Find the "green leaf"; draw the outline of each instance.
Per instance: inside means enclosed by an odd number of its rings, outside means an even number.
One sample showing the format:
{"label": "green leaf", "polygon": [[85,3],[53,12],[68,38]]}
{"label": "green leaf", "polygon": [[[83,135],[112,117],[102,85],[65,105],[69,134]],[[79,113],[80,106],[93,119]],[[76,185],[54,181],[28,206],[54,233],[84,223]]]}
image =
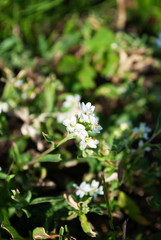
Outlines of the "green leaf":
{"label": "green leaf", "polygon": [[75,72],[78,68],[79,66],[79,62],[80,60],[71,55],[67,55],[65,56],[64,56],[58,66],[58,70],[60,73],[67,74],[71,74]]}
{"label": "green leaf", "polygon": [[85,64],[78,74],[78,78],[81,83],[83,88],[86,89],[91,89],[95,87],[95,83],[94,78],[96,73],[94,69],[95,68],[93,68],[89,65],[87,65]]}
{"label": "green leaf", "polygon": [[65,228],[61,226],[60,230],[59,231],[59,240],[63,240],[64,229]]}
{"label": "green leaf", "polygon": [[29,189],[26,196],[24,199],[27,203],[29,203],[31,199],[32,195],[32,193]]}
{"label": "green leaf", "polygon": [[57,162],[61,161],[61,157],[60,154],[48,154],[46,155],[45,155],[39,158],[38,161],[41,162]]}
{"label": "green leaf", "polygon": [[107,51],[113,41],[114,36],[112,32],[111,30],[110,32],[110,30],[106,28],[108,27],[103,27],[98,31],[97,31],[93,37],[87,41],[86,41],[84,45],[85,45],[85,47],[86,51],[90,51],[94,52],[94,53],[98,51],[99,48],[99,51],[103,51],[101,50]]}
{"label": "green leaf", "polygon": [[11,180],[12,179],[16,176],[14,174],[10,174],[9,176],[8,174],[6,181],[9,183]]}
{"label": "green leaf", "polygon": [[118,55],[114,53],[110,52],[108,56],[107,61],[104,67],[103,66],[102,75],[106,77],[109,76],[107,77],[112,77],[116,72],[118,67],[119,59]]}
{"label": "green leaf", "polygon": [[151,138],[152,139],[156,136],[161,133],[161,111],[157,120],[157,123],[156,128]]}
{"label": "green leaf", "polygon": [[104,96],[112,99],[115,98],[119,97],[121,93],[122,89],[122,88],[119,87],[109,83],[105,84],[104,84],[97,88],[96,92],[95,93],[96,96]]}
{"label": "green leaf", "polygon": [[46,141],[50,142],[54,142],[54,137],[53,136],[49,136],[49,135],[43,132],[42,133],[42,134]]}
{"label": "green leaf", "polygon": [[149,221],[140,214],[140,210],[139,208],[133,199],[132,199],[123,192],[121,190],[119,193],[119,197],[118,202],[121,208],[123,208],[126,214],[128,215],[134,220],[139,223],[143,225],[149,225],[150,223]]}
{"label": "green leaf", "polygon": [[153,208],[154,208],[161,211],[161,202],[159,198],[157,200],[156,198],[152,196],[153,197],[147,198],[147,200],[148,204]]}
{"label": "green leaf", "polygon": [[0,179],[4,180],[5,179],[7,178],[7,174],[2,172],[0,172]]}
{"label": "green leaf", "polygon": [[33,199],[30,203],[30,205],[41,204],[41,203],[52,202],[56,202],[64,200],[64,197],[58,196],[60,197],[42,197]]}
{"label": "green leaf", "polygon": [[44,231],[46,230],[42,227],[38,227],[34,229],[33,232],[33,239],[48,239],[51,237]]}
{"label": "green leaf", "polygon": [[123,149],[124,151],[125,145],[126,144],[122,144],[121,139],[116,139],[116,137],[113,141],[112,149],[113,151],[117,151],[119,154]]}
{"label": "green leaf", "polygon": [[93,231],[89,223],[85,214],[83,214],[79,216],[79,218],[83,231],[88,235],[92,237],[96,237],[96,232]]}
{"label": "green leaf", "polygon": [[21,210],[26,214],[27,218],[30,218],[31,216],[30,212],[28,210],[24,209]]}
{"label": "green leaf", "polygon": [[13,240],[17,240],[16,239],[20,240],[24,240],[24,238],[20,236],[17,232],[14,227],[12,227],[8,219],[7,212],[5,209],[1,209],[3,216],[3,221],[1,225],[1,227],[9,232],[12,237]]}
{"label": "green leaf", "polygon": [[145,147],[157,148],[161,150],[161,144],[152,144],[148,143],[144,145],[146,146]]}

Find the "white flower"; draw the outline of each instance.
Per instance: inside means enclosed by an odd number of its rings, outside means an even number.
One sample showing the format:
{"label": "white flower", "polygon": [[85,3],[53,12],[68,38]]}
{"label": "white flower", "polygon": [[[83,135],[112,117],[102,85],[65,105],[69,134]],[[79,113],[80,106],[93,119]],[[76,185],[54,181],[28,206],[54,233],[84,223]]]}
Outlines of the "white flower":
{"label": "white flower", "polygon": [[91,196],[93,196],[95,200],[97,197],[97,195],[103,195],[104,194],[103,191],[103,186],[99,186],[99,182],[95,180],[93,180],[90,186],[90,192],[89,192]]}
{"label": "white flower", "polygon": [[85,122],[90,122],[89,117],[88,115],[82,113],[80,114],[80,118],[83,122],[87,123]]}
{"label": "white flower", "polygon": [[79,137],[80,139],[84,139],[87,135],[88,137],[88,133],[85,129],[85,126],[81,124],[77,123],[74,130],[75,135]]}
{"label": "white flower", "polygon": [[63,107],[71,107],[80,101],[80,95],[76,94],[74,96],[72,95],[68,95],[65,100],[63,104]]}
{"label": "white flower", "polygon": [[23,100],[27,100],[28,98],[28,97],[27,93],[22,93],[21,97],[22,97]]}
{"label": "white flower", "polygon": [[79,189],[76,191],[76,195],[80,197],[81,198],[87,193],[91,190],[90,185],[83,181],[80,185],[79,187],[77,184],[72,185],[77,189]]}
{"label": "white flower", "polygon": [[100,133],[100,130],[104,129],[98,124],[98,122],[94,124],[92,128],[93,132],[98,133]]}
{"label": "white flower", "polygon": [[81,105],[80,103],[80,108],[82,112],[80,116],[80,119],[84,122],[90,122],[95,121],[95,117],[93,113],[95,108],[89,101],[86,105],[83,101]]}
{"label": "white flower", "polygon": [[90,137],[87,136],[83,139],[82,140],[80,143],[80,146],[83,151],[86,147],[94,148],[98,147],[96,146],[99,142],[96,138],[95,140]]}
{"label": "white flower", "polygon": [[98,120],[98,116],[97,118],[94,114],[90,114],[92,115],[89,115],[89,119],[91,124],[94,125],[96,125],[97,124],[99,119]]}
{"label": "white flower", "polygon": [[95,108],[95,106],[93,106],[89,101],[86,105],[83,101],[82,104],[80,106],[81,110],[83,113],[88,115],[89,114],[93,113]]}
{"label": "white flower", "polygon": [[0,113],[3,112],[7,112],[8,110],[8,104],[5,102],[0,102]]}
{"label": "white flower", "polygon": [[14,82],[15,87],[21,87],[23,84],[24,83],[22,79],[17,79],[15,83]]}
{"label": "white flower", "polygon": [[143,122],[141,122],[139,127],[136,127],[132,129],[133,133],[135,133],[138,137],[143,138],[146,140],[148,139],[148,133],[151,132],[151,129],[145,125],[147,124]]}
{"label": "white flower", "polygon": [[98,123],[98,119],[94,114],[93,112],[95,108],[89,101],[86,105],[84,102],[80,105],[80,107],[81,113],[78,113],[74,116],[71,114],[72,117],[70,119],[68,118],[63,121],[63,123],[66,127],[67,131],[70,132],[74,133],[75,135],[81,139],[80,146],[81,150],[83,150],[88,147],[89,148],[96,148],[99,141],[90,137],[89,134],[92,130],[95,133],[100,133],[100,130],[102,130],[102,128]]}
{"label": "white flower", "polygon": [[147,127],[145,123],[140,123],[140,132],[144,133],[143,134],[143,138],[147,140],[148,138],[148,133],[152,131],[151,130],[149,127]]}
{"label": "white flower", "polygon": [[117,49],[118,46],[117,43],[113,42],[110,47],[112,48],[110,49]]}
{"label": "white flower", "polygon": [[74,116],[72,116],[71,119],[67,119],[63,121],[63,123],[66,127],[67,131],[72,132],[74,132],[76,124],[77,124],[77,118]]}
{"label": "white flower", "polygon": [[95,199],[97,198],[97,195],[102,195],[104,194],[103,190],[103,186],[99,186],[99,182],[95,180],[93,180],[91,184],[89,184],[83,181],[80,185],[79,187],[77,184],[72,185],[77,189],[76,194],[76,195],[80,197],[80,198],[85,197],[83,196],[87,193]]}

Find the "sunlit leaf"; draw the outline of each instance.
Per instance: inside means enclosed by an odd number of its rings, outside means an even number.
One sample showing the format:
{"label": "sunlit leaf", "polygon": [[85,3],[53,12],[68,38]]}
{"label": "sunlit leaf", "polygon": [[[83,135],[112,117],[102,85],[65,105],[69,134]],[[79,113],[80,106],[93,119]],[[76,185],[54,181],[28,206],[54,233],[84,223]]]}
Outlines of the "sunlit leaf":
{"label": "sunlit leaf", "polygon": [[65,227],[61,227],[59,231],[59,240],[63,240],[64,228]]}
{"label": "sunlit leaf", "polygon": [[48,154],[46,155],[45,155],[39,158],[38,161],[41,162],[57,162],[61,161],[61,157],[60,154]]}
{"label": "sunlit leaf", "polygon": [[123,208],[126,214],[128,215],[134,220],[139,223],[143,225],[149,225],[150,223],[146,218],[141,215],[140,210],[138,206],[133,199],[132,199],[123,192],[121,190],[119,193],[119,197],[118,202],[121,208]]}
{"label": "sunlit leaf", "polygon": [[79,218],[83,231],[88,235],[92,237],[96,237],[97,233],[93,231],[90,223],[89,223],[87,218],[85,214],[83,214],[79,216]]}
{"label": "sunlit leaf", "polygon": [[2,172],[0,172],[0,179],[4,179],[3,180],[7,178],[7,174]]}
{"label": "sunlit leaf", "polygon": [[120,91],[119,87],[109,83],[101,85],[99,88],[98,87],[95,93],[96,96],[104,96],[110,98],[116,98],[120,95]]}
{"label": "sunlit leaf", "polygon": [[93,69],[90,65],[86,65],[86,63],[81,70],[80,70],[78,74],[78,78],[81,83],[82,87],[85,89],[91,89],[95,87],[95,83],[94,78],[96,73],[94,69],[94,67]]}
{"label": "sunlit leaf", "polygon": [[34,229],[33,232],[33,239],[49,239],[50,236],[46,233],[44,228],[42,227],[38,227]]}

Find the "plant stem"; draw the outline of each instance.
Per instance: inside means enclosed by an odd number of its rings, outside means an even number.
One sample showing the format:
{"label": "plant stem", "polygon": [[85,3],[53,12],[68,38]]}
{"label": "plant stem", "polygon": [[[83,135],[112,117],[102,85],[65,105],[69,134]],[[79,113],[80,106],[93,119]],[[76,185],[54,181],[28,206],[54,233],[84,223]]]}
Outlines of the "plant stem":
{"label": "plant stem", "polygon": [[76,137],[75,136],[74,134],[69,134],[68,136],[63,139],[55,146],[52,145],[49,149],[45,150],[44,152],[37,156],[33,158],[33,160],[28,163],[27,164],[27,165],[31,165],[35,163],[42,157],[45,155],[46,155],[53,151],[61,145],[67,141]]}

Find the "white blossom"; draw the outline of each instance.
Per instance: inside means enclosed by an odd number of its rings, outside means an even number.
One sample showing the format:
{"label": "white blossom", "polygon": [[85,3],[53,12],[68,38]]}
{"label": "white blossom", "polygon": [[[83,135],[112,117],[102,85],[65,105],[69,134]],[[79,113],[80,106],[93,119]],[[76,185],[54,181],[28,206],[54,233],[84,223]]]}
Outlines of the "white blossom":
{"label": "white blossom", "polygon": [[89,194],[94,197],[95,200],[97,197],[97,195],[103,195],[104,194],[103,190],[103,186],[99,186],[99,182],[95,180],[93,180],[90,186],[90,190]]}
{"label": "white blossom", "polygon": [[102,130],[102,127],[99,125],[98,120],[98,119],[94,114],[93,112],[95,108],[89,101],[86,105],[84,102],[81,105],[80,103],[80,108],[81,112],[70,118],[68,118],[63,121],[63,123],[66,127],[67,131],[70,132],[74,133],[81,141],[80,142],[80,146],[81,150],[84,150],[86,148],[96,148],[99,141],[90,137],[91,132],[96,133],[100,133],[100,130]]}
{"label": "white blossom", "polygon": [[66,97],[66,98],[63,104],[63,107],[69,108],[69,110],[65,112],[58,112],[57,115],[57,120],[59,123],[63,123],[64,120],[71,118],[71,116],[73,116],[81,114],[80,105],[79,100],[80,102],[80,96],[77,94],[73,96],[71,95]]}
{"label": "white blossom", "polygon": [[139,127],[136,127],[132,129],[133,133],[135,133],[138,137],[143,138],[146,140],[148,140],[148,133],[151,132],[151,129],[145,125],[147,124],[143,122],[141,122]]}
{"label": "white blossom", "polygon": [[80,95],[76,94],[74,96],[72,95],[68,95],[65,100],[63,104],[63,107],[73,107],[71,106],[75,105],[76,101],[78,103],[80,100]]}
{"label": "white blossom", "polygon": [[80,145],[80,146],[83,151],[86,147],[94,148],[98,147],[96,145],[100,142],[96,139],[92,139],[91,137],[87,136],[81,140]]}
{"label": "white blossom", "polygon": [[7,112],[8,110],[8,104],[5,102],[0,102],[0,113],[3,112]]}
{"label": "white blossom", "polygon": [[79,137],[81,139],[83,139],[88,136],[88,132],[85,130],[85,126],[81,124],[77,123],[74,130],[75,135]]}
{"label": "white blossom", "polygon": [[110,49],[117,49],[118,47],[117,43],[113,42],[110,47],[112,48]]}
{"label": "white blossom", "polygon": [[100,130],[104,129],[98,124],[98,122],[94,124],[92,128],[93,132],[98,133],[100,133]]}
{"label": "white blossom", "polygon": [[91,191],[90,185],[83,181],[80,185],[79,187],[77,184],[72,185],[77,189],[76,194],[76,195],[80,197],[80,198],[85,197],[83,196],[87,193],[89,193],[90,189]]}
{"label": "white blossom", "polygon": [[23,84],[24,83],[22,79],[17,79],[14,84],[16,88],[17,87],[21,87]]}
{"label": "white blossom", "polygon": [[86,183],[84,180],[80,185],[79,187],[77,184],[72,185],[77,189],[76,194],[76,195],[80,197],[80,198],[84,197],[85,194],[89,194],[91,196],[95,199],[97,198],[97,195],[102,195],[104,194],[103,190],[103,186],[99,186],[99,182],[95,180],[94,180],[90,183],[92,184]]}
{"label": "white blossom", "polygon": [[95,108],[95,106],[93,106],[89,101],[86,105],[83,101],[81,105],[80,103],[80,107],[82,112],[83,113],[88,115],[93,113]]}
{"label": "white blossom", "polygon": [[72,132],[74,132],[76,124],[77,124],[77,118],[74,116],[72,116],[71,119],[67,119],[63,121],[63,124],[66,126],[67,130],[67,131]]}
{"label": "white blossom", "polygon": [[88,123],[95,121],[95,116],[93,114],[95,108],[89,101],[86,105],[83,101],[81,105],[80,103],[80,108],[82,112],[81,111],[80,119],[84,122],[90,122]]}

